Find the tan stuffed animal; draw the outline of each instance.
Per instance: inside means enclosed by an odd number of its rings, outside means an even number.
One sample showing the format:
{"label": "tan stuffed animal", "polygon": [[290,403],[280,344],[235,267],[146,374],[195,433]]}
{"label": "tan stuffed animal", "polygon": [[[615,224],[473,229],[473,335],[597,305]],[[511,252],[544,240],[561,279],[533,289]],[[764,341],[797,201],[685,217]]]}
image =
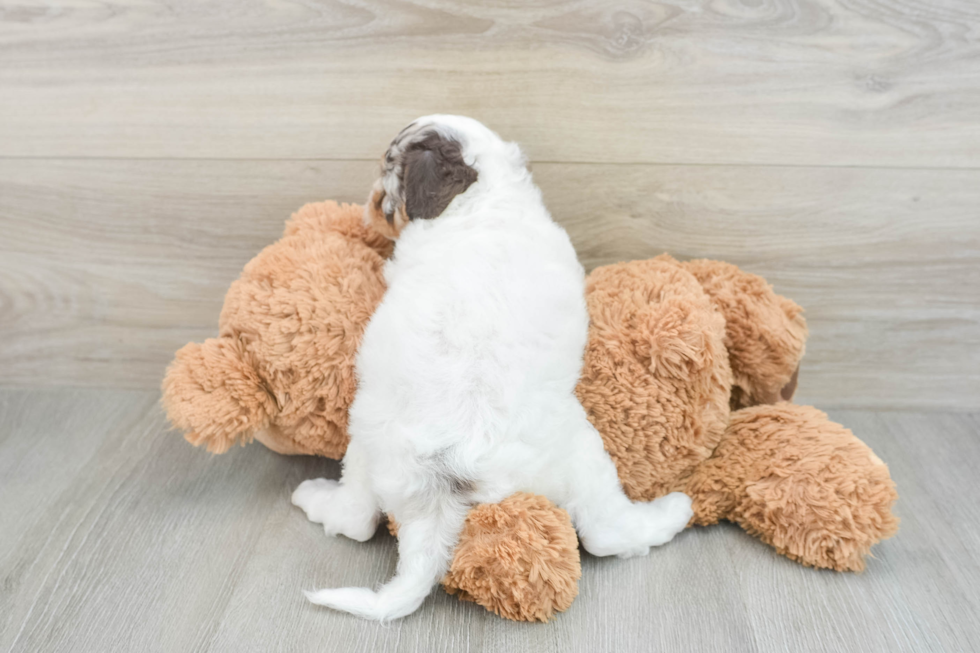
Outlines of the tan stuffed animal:
{"label": "tan stuffed animal", "polygon": [[[815,409],[785,403],[792,397],[807,330],[798,305],[775,294],[761,278],[714,261],[679,262],[665,256],[598,268],[588,276],[586,293],[591,319],[589,343],[577,393],[616,464],[626,493],[634,500],[649,500],[677,489],[694,499],[694,524],[709,525],[726,518],[805,566],[860,571],[872,545],[896,532],[897,522],[890,509],[897,495],[885,464],[851,432]],[[276,452],[341,458],[347,444],[347,411],[355,391],[354,356],[368,320],[384,292],[383,262],[393,249],[389,241],[363,224],[361,206],[325,202],[305,206],[287,222],[284,237],[252,259],[226,296],[218,337],[180,349],[163,382],[163,402],[171,420],[192,443],[219,453],[255,438]],[[478,505],[470,511],[444,587],[511,620],[545,620],[572,604],[581,572],[577,539],[568,515],[543,497],[519,493],[497,504]]]}

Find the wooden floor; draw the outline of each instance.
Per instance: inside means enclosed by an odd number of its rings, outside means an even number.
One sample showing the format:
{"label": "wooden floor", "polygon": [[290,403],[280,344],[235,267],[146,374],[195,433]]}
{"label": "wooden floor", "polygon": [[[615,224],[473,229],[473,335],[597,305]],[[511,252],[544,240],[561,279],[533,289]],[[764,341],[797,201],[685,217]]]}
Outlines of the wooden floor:
{"label": "wooden floor", "polygon": [[980,418],[975,414],[831,411],[831,417],[851,426],[888,462],[902,495],[896,509],[903,522],[899,535],[879,546],[865,573],[858,575],[809,570],[787,560],[730,524],[689,530],[647,557],[628,560],[585,558],[579,596],[571,608],[546,626],[509,622],[437,590],[415,615],[384,627],[308,604],[300,590],[351,584],[376,584],[393,572],[396,557],[393,539],[385,533],[364,544],[328,538],[288,501],[292,488],[313,475],[337,476],[339,466],[323,459],[281,457],[256,444],[217,457],[190,446],[176,433],[167,432],[153,392],[89,390],[0,391],[0,651],[67,651],[364,651],[731,651],[980,651],[980,500]]}
{"label": "wooden floor", "polygon": [[[980,363],[980,4],[975,0],[519,0],[504,3],[450,0],[0,0],[0,651],[587,651],[980,651]],[[248,260],[279,235],[290,212],[309,200],[363,201],[386,143],[407,121],[432,112],[471,114],[524,147],[550,210],[568,231],[586,267],[661,254],[724,259],[762,275],[805,308],[811,332],[797,399],[831,411],[889,463],[900,492],[901,532],[880,547],[863,576],[801,569],[730,525],[689,531],[645,559],[622,561],[585,558],[580,596],[570,611],[546,626],[510,623],[438,592],[412,617],[384,628],[311,607],[300,589],[379,582],[395,568],[393,541],[384,535],[365,545],[326,538],[287,501],[293,487],[307,477],[339,472],[329,461],[278,457],[258,445],[213,458],[166,431],[156,393],[165,365],[182,344],[214,335],[224,292]]]}

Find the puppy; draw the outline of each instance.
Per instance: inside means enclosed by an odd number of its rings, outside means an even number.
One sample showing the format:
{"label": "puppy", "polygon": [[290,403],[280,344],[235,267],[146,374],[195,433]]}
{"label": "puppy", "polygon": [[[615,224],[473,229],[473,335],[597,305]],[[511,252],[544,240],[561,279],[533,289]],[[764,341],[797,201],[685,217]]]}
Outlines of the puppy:
{"label": "puppy", "polygon": [[315,603],[378,621],[398,618],[415,611],[447,571],[467,513],[474,504],[499,501],[520,490],[546,496],[569,513],[585,549],[595,555],[635,556],[666,542],[685,527],[692,515],[690,498],[677,492],[648,503],[633,503],[624,495],[614,465],[574,393],[586,344],[589,319],[584,298],[584,272],[566,233],[550,218],[517,144],[505,142],[481,123],[463,116],[433,115],[414,121],[395,138],[382,161],[383,170],[366,205],[365,219],[398,243],[384,271],[388,289],[365,331],[356,363],[359,387],[350,411],[350,441],[339,482],[319,478],[301,483],[291,499],[328,532],[364,541],[373,536],[383,512],[397,520],[399,560],[395,576],[377,591],[365,588],[324,589],[307,595]]}

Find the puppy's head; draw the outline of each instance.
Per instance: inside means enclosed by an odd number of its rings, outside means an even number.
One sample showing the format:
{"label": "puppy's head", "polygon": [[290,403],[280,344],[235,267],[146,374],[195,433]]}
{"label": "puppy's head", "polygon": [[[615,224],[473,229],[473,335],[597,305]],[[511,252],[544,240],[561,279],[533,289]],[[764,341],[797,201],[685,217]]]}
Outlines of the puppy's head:
{"label": "puppy's head", "polygon": [[516,145],[504,142],[493,132],[475,120],[459,116],[435,115],[417,119],[395,137],[381,161],[381,175],[374,185],[365,208],[365,220],[375,229],[393,240],[410,221],[432,219],[442,215],[455,197],[466,192],[485,171],[485,167],[496,154],[516,152],[523,167],[523,157]]}

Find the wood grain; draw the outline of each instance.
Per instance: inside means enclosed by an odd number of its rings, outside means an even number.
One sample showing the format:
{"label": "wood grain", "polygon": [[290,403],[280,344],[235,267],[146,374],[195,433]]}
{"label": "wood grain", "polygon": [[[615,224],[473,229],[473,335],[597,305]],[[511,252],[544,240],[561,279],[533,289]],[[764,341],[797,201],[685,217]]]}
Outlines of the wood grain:
{"label": "wood grain", "polygon": [[[980,171],[920,171],[885,169],[718,166],[629,166],[594,164],[534,164],[535,175],[555,216],[568,229],[586,267],[670,252],[681,258],[708,257],[728,260],[763,276],[806,308],[811,331],[799,400],[826,406],[862,406],[980,408],[980,219]],[[213,336],[225,289],[252,256],[281,234],[282,221],[304,202],[326,198],[360,201],[376,170],[373,162],[293,161],[17,161],[0,161],[0,263],[0,385],[75,385],[156,387],[174,351],[188,341]]]}
{"label": "wood grain", "polygon": [[0,142],[5,156],[300,158],[374,159],[393,134],[412,118],[434,112],[469,113],[523,144],[536,161],[979,167],[980,163],[980,41],[977,30],[980,10],[972,0],[878,2],[874,0],[624,0],[612,4],[573,0],[495,4],[445,0],[287,1],[273,3],[227,0],[203,4],[189,0],[116,0],[110,4],[60,1],[14,5],[0,12]]}
{"label": "wood grain", "polygon": [[300,589],[381,582],[394,571],[395,543],[385,532],[364,544],[327,536],[288,502],[291,490],[306,477],[339,475],[336,463],[320,459],[278,456],[257,444],[216,457],[194,448],[166,428],[152,392],[56,389],[0,392],[0,651],[157,651],[328,650],[344,653],[380,651],[573,651],[720,650],[738,652],[829,651],[965,651],[980,648],[980,628],[973,616],[980,610],[979,485],[974,471],[980,463],[980,415],[833,410],[830,417],[852,428],[888,463],[901,495],[895,510],[903,521],[898,535],[878,546],[863,575],[809,570],[780,556],[732,525],[692,529],[646,557],[628,560],[584,557],[580,594],[569,610],[545,626],[509,622],[437,590],[413,616],[383,627],[307,604]]}
{"label": "wood grain", "polygon": [[[576,0],[487,3],[452,0],[115,0],[0,3],[0,600],[0,651],[239,651],[243,650],[428,651],[980,651],[980,482],[980,412],[980,376],[980,9],[974,0],[622,0],[613,4]],[[175,348],[214,333],[224,291],[248,259],[280,235],[284,218],[307,200],[362,201],[388,139],[410,119],[433,111],[471,114],[526,147],[549,206],[570,233],[586,267],[659,254],[726,259],[762,275],[806,307],[811,333],[798,401],[824,406],[894,408],[903,411],[832,410],[889,464],[900,491],[901,532],[878,548],[864,575],[842,575],[803,569],[730,525],[690,530],[644,559],[621,561],[584,557],[580,596],[569,611],[546,626],[510,623],[437,590],[414,616],[383,628],[309,605],[300,589],[381,582],[395,569],[394,540],[382,533],[366,545],[326,537],[288,503],[289,492],[304,478],[339,474],[332,461],[278,456],[257,445],[212,457],[167,432],[154,390]],[[918,407],[960,412],[908,412]]]}
{"label": "wood grain", "polygon": [[776,289],[805,307],[810,333],[798,401],[834,406],[945,407],[980,407],[980,247],[980,175],[975,171],[921,171],[880,169],[722,166],[572,166],[535,166],[551,212],[567,227],[587,268],[619,260],[644,259],[664,250],[680,258],[712,258],[726,260],[765,277]]}
{"label": "wood grain", "polygon": [[4,393],[0,409],[0,421],[8,437],[0,446],[0,458],[18,474],[4,474],[0,483],[4,506],[23,506],[3,516],[0,556],[3,581],[0,651],[192,651],[206,645],[261,530],[271,502],[288,502],[288,479],[276,465],[284,460],[256,446],[255,455],[216,459],[190,447],[177,434],[167,433],[154,393],[65,391],[53,394]]}

